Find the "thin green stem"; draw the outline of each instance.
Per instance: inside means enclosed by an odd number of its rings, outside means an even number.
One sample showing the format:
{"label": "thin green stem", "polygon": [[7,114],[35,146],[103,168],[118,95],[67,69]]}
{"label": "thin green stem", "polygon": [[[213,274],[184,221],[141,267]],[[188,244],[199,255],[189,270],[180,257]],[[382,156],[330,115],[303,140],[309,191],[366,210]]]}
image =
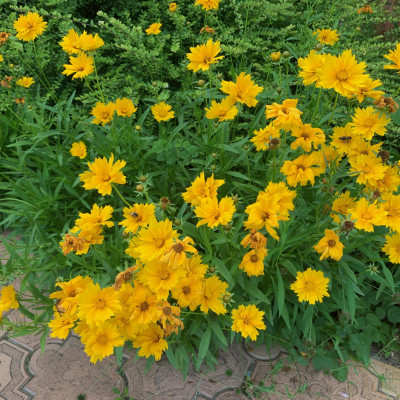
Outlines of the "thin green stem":
{"label": "thin green stem", "polygon": [[100,83],[98,76],[97,69],[94,57],[91,58],[93,58],[93,62],[95,74],[95,76],[98,88],[100,92],[103,104],[105,101],[103,91],[101,86]]}
{"label": "thin green stem", "polygon": [[123,201],[128,207],[131,207],[131,203],[130,205],[121,194],[118,189],[117,189],[115,185],[112,184],[112,187]]}
{"label": "thin green stem", "polygon": [[339,93],[337,93],[335,99],[334,106],[329,120],[328,125],[329,126],[333,118],[333,117],[336,107],[338,99]]}
{"label": "thin green stem", "polygon": [[311,119],[311,122],[313,122],[314,118],[319,107],[320,100],[322,91],[322,86],[319,90],[319,92],[316,105],[313,112]]}

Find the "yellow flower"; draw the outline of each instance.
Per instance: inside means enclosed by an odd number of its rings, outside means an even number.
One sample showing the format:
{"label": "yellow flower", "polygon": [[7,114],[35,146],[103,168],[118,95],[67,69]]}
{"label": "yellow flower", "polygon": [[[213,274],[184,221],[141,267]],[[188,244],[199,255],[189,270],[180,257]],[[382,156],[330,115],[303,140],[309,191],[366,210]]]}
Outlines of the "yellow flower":
{"label": "yellow flower", "polygon": [[85,53],[81,53],[76,57],[70,57],[69,60],[70,64],[64,64],[65,70],[61,73],[68,76],[73,74],[72,79],[81,78],[81,79],[91,74],[94,70],[94,63],[93,58]]}
{"label": "yellow flower", "polygon": [[164,337],[164,332],[162,328],[156,324],[149,324],[149,327],[142,331],[136,338],[133,344],[133,348],[140,348],[138,355],[146,357],[154,356],[156,361],[160,360],[162,353],[168,348],[168,344]]}
{"label": "yellow flower", "polygon": [[285,99],[282,104],[273,103],[272,105],[267,105],[265,113],[267,119],[272,118],[277,118],[272,122],[277,128],[281,128],[285,130],[290,130],[293,125],[301,122],[301,117],[302,112],[299,110],[297,108],[298,99]]}
{"label": "yellow flower", "polygon": [[253,132],[254,136],[250,141],[254,143],[257,151],[264,150],[271,148],[275,148],[279,144],[280,132],[278,128],[272,123],[265,127]]}
{"label": "yellow flower", "polygon": [[249,214],[248,220],[244,222],[244,226],[248,229],[252,229],[259,230],[265,227],[268,232],[271,236],[277,240],[279,240],[279,237],[276,232],[274,228],[279,228],[279,220],[288,220],[288,217],[285,215],[279,215],[279,207],[277,199],[272,196],[263,196],[254,203],[250,205],[245,209],[245,213]]}
{"label": "yellow flower", "polygon": [[71,147],[70,152],[72,156],[82,158],[80,159],[84,159],[86,157],[87,153],[87,149],[85,144],[83,144],[85,143],[81,141],[79,142],[74,142]]}
{"label": "yellow flower", "polygon": [[325,135],[322,129],[318,128],[313,128],[310,124],[306,124],[300,123],[293,126],[292,131],[292,136],[298,138],[291,144],[291,148],[294,150],[300,147],[307,152],[311,151],[312,147],[317,150],[318,145],[325,143]]}
{"label": "yellow flower", "polygon": [[325,229],[325,235],[318,243],[314,248],[317,252],[321,254],[320,260],[330,257],[338,262],[342,258],[343,254],[343,249],[344,245],[340,242],[339,237],[334,231],[329,229]]}
{"label": "yellow flower", "polygon": [[351,219],[355,220],[355,228],[364,230],[368,232],[374,232],[374,225],[385,225],[385,218],[387,214],[387,211],[382,210],[376,205],[376,201],[370,204],[364,197],[357,202],[355,203],[354,207],[349,210],[351,214]]}
{"label": "yellow flower", "polygon": [[308,155],[302,155],[298,157],[292,161],[286,160],[280,170],[287,178],[287,183],[291,186],[296,186],[299,184],[303,186],[307,185],[309,181],[313,186],[315,181],[316,172],[313,166],[316,165],[317,161],[315,154]]}
{"label": "yellow flower", "polygon": [[322,68],[325,64],[327,60],[329,60],[330,55],[326,54],[318,54],[315,50],[311,50],[307,57],[298,59],[298,64],[301,69],[298,75],[299,77],[303,78],[303,85],[309,85],[315,82],[316,87],[320,87],[320,80],[319,76]]}
{"label": "yellow flower", "polygon": [[204,172],[201,172],[199,177],[198,177],[192,182],[190,187],[186,188],[186,192],[183,193],[182,196],[185,202],[189,203],[193,206],[199,205],[202,199],[209,198],[217,198],[217,189],[225,183],[225,180],[214,179],[214,174],[205,181]]}
{"label": "yellow flower", "polygon": [[322,88],[329,89],[333,88],[337,92],[346,97],[350,97],[355,94],[360,86],[364,86],[369,77],[368,75],[364,73],[366,66],[365,62],[358,63],[350,50],[347,50],[337,57],[332,56],[321,69],[320,78],[320,84]]}
{"label": "yellow flower", "polygon": [[217,314],[225,314],[226,310],[222,299],[229,285],[225,282],[223,282],[216,276],[214,275],[210,277],[205,279],[202,290],[200,300],[200,310],[207,314],[210,309]]}
{"label": "yellow flower", "polygon": [[[108,205],[99,207],[97,204],[94,204],[90,213],[79,213],[79,218],[75,222],[75,226],[80,230],[89,230],[93,228],[102,227],[103,225],[111,228],[114,224],[113,222],[108,220],[112,217],[113,210],[114,211],[113,207]],[[75,229],[71,230],[74,231]]]}
{"label": "yellow flower", "polygon": [[385,114],[380,112],[376,110],[375,111],[373,107],[369,106],[366,109],[357,108],[350,124],[352,126],[354,133],[360,135],[366,140],[370,141],[375,133],[382,136],[387,132],[385,127],[390,120]]}
{"label": "yellow flower", "polygon": [[69,54],[77,54],[81,53],[81,45],[79,39],[79,35],[74,29],[70,29],[67,34],[67,35],[63,37],[61,42],[59,42],[59,43],[63,50]]}
{"label": "yellow flower", "polygon": [[174,288],[181,278],[183,278],[185,274],[184,270],[172,265],[166,261],[155,260],[148,262],[138,274],[138,280],[156,294],[158,300],[165,300],[168,298],[170,290]]}
{"label": "yellow flower", "polygon": [[113,287],[108,287],[101,289],[98,283],[88,283],[85,289],[78,296],[78,317],[82,320],[86,321],[90,326],[106,321],[121,309],[118,292]]}
{"label": "yellow flower", "polygon": [[162,260],[167,262],[175,268],[179,266],[184,266],[187,262],[187,253],[197,254],[196,248],[192,246],[194,243],[193,239],[189,237],[185,237],[183,240],[175,239],[173,244],[168,248],[165,255]]}
{"label": "yellow flower", "polygon": [[353,208],[355,203],[355,198],[350,197],[351,193],[347,189],[346,191],[340,194],[338,198],[333,201],[332,207],[332,211],[337,212],[335,213],[331,213],[330,216],[333,220],[334,222],[339,223],[340,219],[338,215],[336,214],[342,214],[340,215],[346,216],[349,214],[349,210]]}
{"label": "yellow flower", "polygon": [[14,21],[14,27],[17,32],[17,36],[20,40],[29,41],[34,40],[37,36],[41,35],[47,26],[47,22],[44,22],[42,17],[37,13],[28,12],[27,16],[21,15],[19,16],[18,20]]}
{"label": "yellow flower", "polygon": [[217,9],[219,8],[219,4],[221,0],[196,0],[195,5],[201,5],[202,7],[202,9],[204,9],[207,11],[213,9]]}
{"label": "yellow flower", "polygon": [[331,145],[338,149],[342,153],[348,154],[354,146],[356,134],[354,132],[349,122],[345,127],[337,127],[333,128],[333,131]]}
{"label": "yellow flower", "polygon": [[381,98],[385,93],[383,91],[377,90],[373,90],[376,88],[382,85],[382,83],[379,79],[377,80],[372,80],[371,78],[367,78],[367,79],[364,84],[357,87],[355,95],[360,104],[366,97],[368,97],[377,100]]}
{"label": "yellow flower", "polygon": [[95,363],[102,360],[103,358],[113,354],[114,347],[118,347],[124,345],[124,340],[121,336],[115,322],[107,321],[99,325],[92,327],[88,333],[87,332],[87,337],[84,350],[87,355],[91,357],[90,362]]}
{"label": "yellow flower", "polygon": [[370,141],[368,141],[364,140],[361,136],[357,135],[355,135],[353,141],[354,141],[354,145],[350,147],[349,152],[347,155],[349,159],[349,160],[357,158],[360,155],[366,155],[372,158],[375,158],[377,153],[380,151],[380,147],[382,146],[382,143],[377,143],[373,145],[372,145]]}
{"label": "yellow flower", "polygon": [[121,99],[118,98],[115,102],[115,106],[117,114],[117,115],[125,117],[130,117],[134,113],[137,111],[137,107],[135,107],[132,101],[133,100],[128,99],[125,97]]}
{"label": "yellow flower", "polygon": [[396,192],[400,184],[400,179],[399,170],[396,166],[392,165],[387,165],[388,168],[385,171],[384,177],[376,182],[376,187],[371,187],[370,185],[366,185],[372,190],[378,189],[381,193],[390,192]]}
{"label": "yellow flower", "polygon": [[238,268],[245,271],[248,276],[257,276],[264,275],[264,260],[267,255],[267,249],[263,248],[258,250],[253,249],[246,253],[243,258]]}
{"label": "yellow flower", "polygon": [[203,280],[207,271],[208,267],[207,265],[203,264],[201,258],[198,254],[194,254],[190,259],[188,259],[186,266],[184,266],[186,270],[186,276],[190,278],[194,277],[200,280]]}
{"label": "yellow flower", "polygon": [[193,70],[194,73],[200,69],[204,71],[209,69],[211,64],[217,63],[221,59],[225,57],[223,56],[216,57],[221,50],[219,41],[213,43],[212,39],[209,39],[207,43],[194,47],[190,48],[191,53],[187,53],[187,57],[190,62],[187,66],[188,70]]}
{"label": "yellow flower", "polygon": [[179,306],[183,308],[184,307],[189,307],[192,312],[200,305],[200,297],[202,290],[202,284],[201,280],[197,277],[192,275],[192,276],[186,278],[180,279],[172,290],[172,297],[177,300]]}
{"label": "yellow flower", "polygon": [[54,338],[65,339],[68,335],[70,331],[70,329],[74,327],[74,319],[72,318],[68,315],[62,314],[64,315],[56,315],[51,322],[48,323],[48,325],[51,329],[52,331],[49,336]]}
{"label": "yellow flower", "polygon": [[229,97],[222,99],[220,103],[212,99],[212,104],[210,108],[205,108],[206,112],[206,118],[210,119],[214,119],[218,118],[220,122],[234,119],[238,112],[238,108],[235,106],[236,101]]}
{"label": "yellow flower", "polygon": [[237,309],[232,309],[232,317],[233,321],[232,326],[232,331],[239,332],[245,338],[250,337],[251,340],[256,340],[259,333],[258,330],[262,330],[267,329],[263,321],[264,311],[260,311],[255,305],[240,305]]}
{"label": "yellow flower", "polygon": [[114,113],[116,109],[116,105],[114,103],[110,102],[106,104],[105,104],[101,102],[97,102],[94,108],[92,108],[91,113],[95,118],[92,121],[93,124],[100,124],[100,122],[103,126],[111,121],[113,118]]}
{"label": "yellow flower", "polygon": [[120,334],[124,340],[134,340],[140,331],[142,327],[135,320],[131,318],[131,313],[129,307],[123,307],[119,312],[115,314],[113,321],[116,323],[118,330]]}
{"label": "yellow flower", "polygon": [[395,50],[391,50],[390,49],[389,54],[383,56],[387,59],[393,62],[395,64],[389,64],[384,66],[384,69],[390,69],[399,70],[398,72],[400,75],[400,43],[398,43]]}
{"label": "yellow flower", "polygon": [[138,235],[130,244],[126,251],[127,254],[134,258],[139,258],[143,261],[150,261],[158,258],[164,255],[168,249],[173,243],[178,236],[178,234],[172,227],[172,221],[168,220],[157,222],[150,222],[148,229],[141,229]]}
{"label": "yellow flower", "polygon": [[298,295],[298,299],[300,302],[307,301],[311,304],[315,304],[316,301],[322,302],[324,297],[330,297],[328,292],[328,288],[329,278],[325,278],[322,271],[317,271],[310,268],[303,272],[297,272],[296,281],[291,284],[290,288]]}
{"label": "yellow flower", "polygon": [[31,77],[25,77],[18,79],[16,82],[16,84],[23,87],[28,88],[34,83],[35,83],[34,79]]}
{"label": "yellow flower", "polygon": [[169,10],[170,12],[174,12],[176,11],[178,7],[176,3],[173,2],[169,4]]}
{"label": "yellow flower", "polygon": [[4,59],[3,55],[0,55],[0,62],[3,62],[4,60]]}
{"label": "yellow flower", "polygon": [[131,314],[131,318],[135,321],[140,325],[146,325],[150,323],[155,323],[158,319],[160,317],[161,313],[157,306],[158,301],[156,295],[152,291],[136,282],[135,287],[133,293],[127,301],[126,305],[130,307]]}
{"label": "yellow flower", "polygon": [[162,26],[162,23],[154,23],[150,25],[148,29],[145,30],[145,31],[147,34],[148,35],[152,34],[157,35],[160,33],[161,33],[160,27]]}
{"label": "yellow flower", "polygon": [[279,211],[278,211],[280,215],[289,216],[289,211],[293,211],[295,207],[294,208],[293,200],[297,195],[296,191],[290,190],[287,186],[285,182],[281,182],[277,183],[269,182],[265,190],[260,192],[257,197],[257,201],[264,197],[272,197],[276,200],[279,207]]}
{"label": "yellow flower", "polygon": [[386,240],[385,246],[382,249],[383,252],[389,256],[390,263],[391,262],[396,264],[400,264],[400,233],[396,233],[392,236],[388,235],[385,236]]}
{"label": "yellow flower", "polygon": [[317,31],[313,32],[313,35],[317,35],[317,39],[321,44],[334,45],[339,39],[339,35],[337,34],[337,30],[325,29],[317,29]]}
{"label": "yellow flower", "polygon": [[104,45],[104,41],[96,34],[95,35],[89,34],[85,31],[83,31],[79,38],[79,47],[83,50],[89,52],[91,52],[99,48]]}
{"label": "yellow flower", "polygon": [[357,10],[357,12],[358,14],[363,13],[373,13],[373,11],[369,4],[362,6],[361,8]]}
{"label": "yellow flower", "polygon": [[383,178],[386,170],[388,169],[388,166],[382,164],[382,160],[376,156],[360,155],[358,157],[349,159],[349,162],[351,166],[350,171],[351,175],[357,175],[357,183],[362,184],[367,184],[371,186],[377,186],[377,181]]}
{"label": "yellow flower", "polygon": [[155,204],[134,204],[132,207],[124,207],[123,212],[125,219],[118,224],[126,228],[125,229],[126,232],[131,232],[134,234],[138,231],[139,227],[147,227],[151,223],[156,222],[156,219],[154,215],[155,209]]}
{"label": "yellow flower", "polygon": [[313,152],[309,155],[315,157],[316,160],[315,163],[318,167],[313,168],[314,176],[318,176],[326,171],[325,170],[329,167],[329,168],[338,167],[343,156],[339,151],[330,145],[322,144],[320,150]]}
{"label": "yellow flower", "polygon": [[86,190],[97,189],[102,196],[111,194],[112,188],[111,183],[126,184],[126,178],[120,170],[127,164],[124,160],[120,161],[119,160],[114,163],[114,156],[112,153],[110,159],[107,161],[106,157],[100,158],[96,158],[93,163],[88,162],[88,164],[90,171],[86,171],[79,175],[81,181],[84,182],[84,187]]}
{"label": "yellow flower", "polygon": [[385,226],[395,231],[400,231],[400,195],[395,195],[391,193],[384,193],[382,196],[383,203],[381,209],[387,212],[387,214],[384,219],[385,219]]}
{"label": "yellow flower", "polygon": [[1,312],[6,311],[10,309],[15,309],[19,308],[19,304],[17,300],[17,295],[13,286],[11,285],[9,286],[5,286],[1,289],[0,294],[0,320],[1,318]]}
{"label": "yellow flower", "polygon": [[151,108],[152,113],[155,119],[159,122],[163,121],[167,121],[170,119],[174,118],[175,111],[171,111],[172,107],[164,102],[160,102],[160,103],[153,105]]}
{"label": "yellow flower", "polygon": [[251,80],[251,76],[246,74],[245,72],[241,72],[236,78],[236,83],[229,81],[222,81],[220,90],[225,93],[228,94],[228,98],[236,102],[243,103],[250,107],[256,106],[258,102],[255,98],[258,94],[262,92],[263,88],[254,83],[255,82]]}
{"label": "yellow flower", "polygon": [[201,201],[199,205],[198,204],[194,210],[197,217],[202,219],[197,223],[197,227],[202,225],[206,223],[208,227],[213,228],[219,225],[227,225],[231,220],[233,215],[236,210],[232,197],[224,197],[219,203],[217,198],[206,198]]}
{"label": "yellow flower", "polygon": [[279,51],[275,52],[272,52],[270,56],[272,61],[277,62],[281,59],[281,52]]}

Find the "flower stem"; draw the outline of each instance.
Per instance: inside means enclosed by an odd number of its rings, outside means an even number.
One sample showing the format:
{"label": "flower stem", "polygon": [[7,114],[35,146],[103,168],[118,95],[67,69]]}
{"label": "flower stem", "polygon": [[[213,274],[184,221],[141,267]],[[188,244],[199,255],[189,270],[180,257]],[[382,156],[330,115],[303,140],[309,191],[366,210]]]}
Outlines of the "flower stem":
{"label": "flower stem", "polygon": [[132,207],[131,206],[125,199],[121,194],[118,189],[117,189],[115,185],[111,184],[113,185],[111,185],[114,190],[116,191],[119,196],[128,207]]}
{"label": "flower stem", "polygon": [[329,120],[328,125],[329,126],[332,120],[336,107],[338,99],[339,93],[337,93],[336,96],[335,100],[334,105],[331,116]]}

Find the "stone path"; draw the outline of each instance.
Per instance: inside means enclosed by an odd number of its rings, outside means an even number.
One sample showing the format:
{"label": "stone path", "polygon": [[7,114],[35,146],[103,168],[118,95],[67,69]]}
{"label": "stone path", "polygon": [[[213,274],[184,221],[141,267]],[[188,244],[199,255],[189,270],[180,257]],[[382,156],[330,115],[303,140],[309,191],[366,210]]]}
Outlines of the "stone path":
{"label": "stone path", "polygon": [[[219,364],[215,371],[203,370],[199,372],[190,369],[187,379],[183,381],[180,373],[172,368],[165,356],[144,375],[145,360],[134,361],[134,354],[131,350],[124,355],[122,368],[119,368],[116,358],[112,356],[94,365],[90,363],[78,338],[72,335],[65,340],[48,338],[44,355],[40,350],[40,338],[33,335],[12,338],[7,336],[7,332],[0,330],[0,400],[78,400],[79,395],[86,394],[85,400],[264,400],[308,400],[312,399],[325,400],[400,400],[400,370],[374,359],[368,370],[361,366],[351,367],[347,383],[342,383],[320,371],[316,371],[310,366],[306,367],[289,362],[288,356],[278,348],[272,349],[267,357],[262,349],[246,348],[242,345],[233,345],[228,353],[220,353]],[[24,320],[18,310],[14,310],[6,316],[14,322]],[[126,397],[115,393],[126,393]]]}

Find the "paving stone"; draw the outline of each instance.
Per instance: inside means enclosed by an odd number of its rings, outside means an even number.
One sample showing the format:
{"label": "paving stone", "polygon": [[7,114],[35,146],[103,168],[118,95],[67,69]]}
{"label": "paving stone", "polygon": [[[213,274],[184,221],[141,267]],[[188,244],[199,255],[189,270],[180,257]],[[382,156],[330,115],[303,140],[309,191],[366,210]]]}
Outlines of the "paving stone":
{"label": "paving stone", "polygon": [[247,345],[243,340],[243,347],[248,355],[258,360],[271,360],[277,358],[282,353],[286,351],[283,349],[278,345],[268,347],[264,345],[256,346],[251,343],[247,343]]}
{"label": "paving stone", "polygon": [[41,354],[40,349],[35,350],[32,355],[29,364],[29,368],[30,372],[33,377],[26,386],[26,389],[35,394],[34,400],[57,400],[76,399],[79,394],[86,393],[86,400],[107,400],[114,399],[116,396],[112,389],[115,387],[122,392],[124,388],[124,379],[116,372],[119,368],[115,357],[109,357],[95,364],[91,364],[88,357],[83,350],[83,346],[76,337],[71,336],[62,343],[51,343],[46,346],[45,354]]}
{"label": "paving stone", "polygon": [[21,348],[14,344],[6,340],[0,340],[0,400],[28,400],[32,398],[24,389],[24,385],[29,381],[30,376],[26,371],[24,366],[29,353],[26,349]]}
{"label": "paving stone", "polygon": [[397,399],[400,399],[400,369],[388,364],[382,362],[377,360],[373,360],[369,369],[371,373],[382,376],[384,379],[379,382],[379,390],[390,395]]}
{"label": "paving stone", "polygon": [[[399,400],[398,396],[392,397],[380,387],[379,379],[363,367],[359,366],[349,369],[348,381],[343,383],[338,381],[330,375],[326,375],[321,371],[314,370],[311,365],[307,366],[290,363],[286,355],[281,355],[277,361],[257,361],[251,377],[252,382],[256,385],[260,385],[261,381],[266,387],[273,387],[278,394],[262,393],[260,399],[265,400],[280,400],[288,397],[288,392],[293,396],[293,400],[306,400],[319,398],[333,400],[342,400],[346,399],[357,400]],[[282,360],[283,364],[282,369],[277,373],[273,374],[272,371],[278,360]]]}

